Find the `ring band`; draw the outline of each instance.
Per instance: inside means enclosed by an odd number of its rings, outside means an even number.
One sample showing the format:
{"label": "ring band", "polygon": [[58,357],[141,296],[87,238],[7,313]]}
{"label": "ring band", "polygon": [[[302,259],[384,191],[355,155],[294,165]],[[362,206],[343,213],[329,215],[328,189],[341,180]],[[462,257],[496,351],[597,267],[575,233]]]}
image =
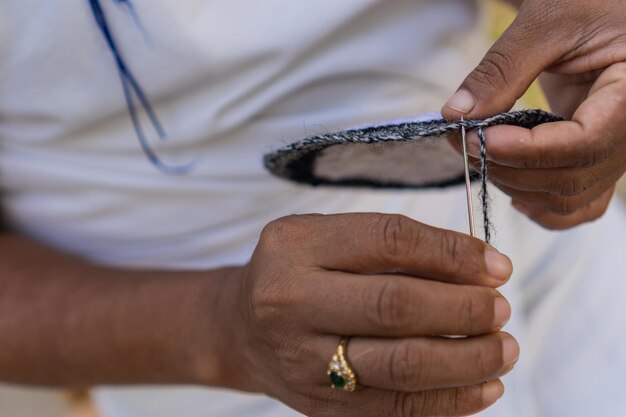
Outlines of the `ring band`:
{"label": "ring band", "polygon": [[347,359],[347,348],[350,338],[346,337],[342,337],[336,352],[330,361],[328,367],[327,374],[331,382],[331,387],[335,389],[341,389],[350,392],[355,392],[357,385],[357,379],[356,375]]}

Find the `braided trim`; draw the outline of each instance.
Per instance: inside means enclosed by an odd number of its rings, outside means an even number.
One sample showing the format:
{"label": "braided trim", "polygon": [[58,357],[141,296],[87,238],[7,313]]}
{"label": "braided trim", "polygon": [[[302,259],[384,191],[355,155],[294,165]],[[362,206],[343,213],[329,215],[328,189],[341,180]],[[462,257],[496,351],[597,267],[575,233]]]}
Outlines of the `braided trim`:
{"label": "braided trim", "polygon": [[333,146],[354,143],[374,143],[415,141],[425,138],[433,138],[460,131],[461,127],[465,127],[467,132],[499,125],[511,125],[526,128],[531,128],[544,123],[561,121],[561,117],[539,110],[526,110],[499,114],[482,120],[469,120],[453,122],[442,120],[388,124],[358,129],[351,129],[338,132],[312,136],[285,146],[264,156],[264,164],[267,169],[276,176],[296,182],[312,185],[327,185],[378,188],[421,188],[442,187],[462,183],[463,177],[442,183],[428,184],[383,183],[368,179],[348,178],[344,180],[331,180],[319,177],[314,174],[315,159],[326,149]]}

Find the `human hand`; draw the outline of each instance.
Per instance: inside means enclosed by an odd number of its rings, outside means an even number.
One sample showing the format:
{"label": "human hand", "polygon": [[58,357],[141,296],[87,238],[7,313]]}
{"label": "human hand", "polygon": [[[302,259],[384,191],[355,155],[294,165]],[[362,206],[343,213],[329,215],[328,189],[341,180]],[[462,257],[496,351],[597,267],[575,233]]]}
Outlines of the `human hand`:
{"label": "human hand", "polygon": [[[522,5],[516,20],[490,50],[479,65],[466,79],[457,93],[442,109],[443,116],[450,119],[479,118],[509,110],[538,76],[553,110],[568,121],[541,125],[531,130],[510,126],[493,127],[485,131],[490,177],[493,183],[513,198],[513,205],[531,219],[547,228],[558,229],[569,228],[601,217],[607,208],[613,194],[616,183],[626,170],[626,3],[622,0],[525,0]],[[468,137],[470,155],[478,159],[479,147],[476,133]]]}
{"label": "human hand", "polygon": [[[263,392],[310,416],[380,417],[457,416],[475,413],[493,404],[504,392],[499,378],[512,368],[520,352],[512,336],[499,331],[511,315],[508,303],[494,288],[503,284],[512,272],[511,261],[481,241],[462,234],[431,227],[397,215],[369,214],[291,216],[272,222],[265,228],[249,265],[240,274],[239,304],[244,311],[230,327],[241,333],[234,346],[245,389]],[[326,370],[328,362],[336,350],[341,336],[352,336],[347,354],[362,387],[351,393],[331,389]],[[440,335],[465,335],[469,338],[445,338]]]}

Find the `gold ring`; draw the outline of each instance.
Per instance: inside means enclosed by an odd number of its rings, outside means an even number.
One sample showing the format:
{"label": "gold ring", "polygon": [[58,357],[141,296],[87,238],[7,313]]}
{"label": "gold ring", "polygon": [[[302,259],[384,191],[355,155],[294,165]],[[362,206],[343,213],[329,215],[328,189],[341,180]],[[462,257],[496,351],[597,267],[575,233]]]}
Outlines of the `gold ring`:
{"label": "gold ring", "polygon": [[356,375],[347,359],[347,348],[350,338],[346,337],[342,337],[336,352],[333,356],[329,363],[327,373],[331,383],[332,388],[339,389],[350,392],[355,392],[357,385],[357,379]]}

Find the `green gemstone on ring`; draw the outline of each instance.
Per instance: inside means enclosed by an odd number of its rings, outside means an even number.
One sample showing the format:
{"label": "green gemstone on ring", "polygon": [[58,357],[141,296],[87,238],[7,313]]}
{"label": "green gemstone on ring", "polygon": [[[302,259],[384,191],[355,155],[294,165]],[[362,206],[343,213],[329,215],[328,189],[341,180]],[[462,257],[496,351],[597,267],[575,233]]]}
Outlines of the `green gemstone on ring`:
{"label": "green gemstone on ring", "polygon": [[341,389],[345,388],[346,384],[346,381],[339,373],[332,371],[329,376],[333,387]]}

